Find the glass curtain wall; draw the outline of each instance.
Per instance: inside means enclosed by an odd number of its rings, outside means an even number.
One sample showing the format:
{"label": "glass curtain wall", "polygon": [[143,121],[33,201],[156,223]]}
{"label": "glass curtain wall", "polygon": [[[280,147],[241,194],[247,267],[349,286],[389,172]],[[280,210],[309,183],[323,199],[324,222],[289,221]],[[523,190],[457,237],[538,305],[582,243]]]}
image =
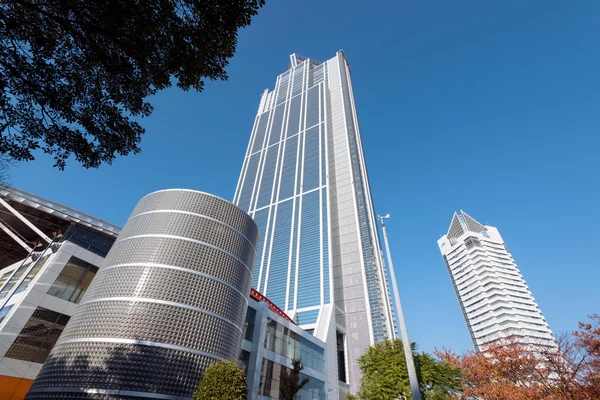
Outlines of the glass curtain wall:
{"label": "glass curtain wall", "polygon": [[44,363],[67,323],[70,317],[66,315],[40,307],[38,307],[34,312],[32,316],[21,331],[7,352],[5,356],[11,358],[38,363]]}
{"label": "glass curtain wall", "polygon": [[324,350],[318,346],[289,329],[269,318],[267,319],[267,332],[264,344],[265,348],[283,356],[289,359],[300,359],[304,365],[321,372],[325,372],[324,369],[325,360],[324,355]]}
{"label": "glass curtain wall", "polygon": [[91,282],[99,268],[92,264],[80,259],[76,257],[71,257],[47,293],[61,299],[78,304],[85,293]]}
{"label": "glass curtain wall", "polygon": [[[289,372],[288,368],[270,360],[263,358],[260,381],[259,392],[260,395],[276,399],[282,398],[280,390],[280,377],[282,372]],[[324,400],[326,399],[324,382],[314,378],[308,377],[301,373],[299,379],[309,378],[308,383],[297,393],[295,398],[298,400]]]}
{"label": "glass curtain wall", "polygon": [[[252,215],[260,230],[260,240],[253,279],[253,286],[286,312],[330,303],[330,290],[328,252],[326,136],[325,131],[325,89],[326,65],[309,59],[298,59],[295,65],[278,77],[275,90],[265,95],[262,109],[257,118],[235,201],[238,206]],[[316,323],[317,313],[306,314],[302,324]]]}

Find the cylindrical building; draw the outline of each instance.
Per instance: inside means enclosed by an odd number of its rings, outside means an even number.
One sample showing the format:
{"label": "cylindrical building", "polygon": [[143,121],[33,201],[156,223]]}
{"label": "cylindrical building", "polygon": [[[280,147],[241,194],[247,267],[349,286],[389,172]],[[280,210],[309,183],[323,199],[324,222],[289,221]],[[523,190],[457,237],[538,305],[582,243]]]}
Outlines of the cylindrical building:
{"label": "cylindrical building", "polygon": [[27,399],[101,399],[105,400],[149,398],[178,399],[191,397],[203,370],[216,359],[238,359],[258,236],[257,227],[250,217],[232,204],[215,196],[195,191],[176,189],[151,193],[140,200],[34,383]]}

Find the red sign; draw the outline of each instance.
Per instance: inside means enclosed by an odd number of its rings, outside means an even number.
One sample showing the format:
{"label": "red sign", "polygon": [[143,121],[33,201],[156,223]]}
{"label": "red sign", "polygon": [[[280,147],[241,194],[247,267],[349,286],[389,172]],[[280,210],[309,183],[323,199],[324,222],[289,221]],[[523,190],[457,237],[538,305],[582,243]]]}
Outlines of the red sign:
{"label": "red sign", "polygon": [[261,302],[266,302],[271,310],[279,315],[285,319],[295,324],[296,324],[288,315],[273,303],[267,298],[259,292],[257,291],[253,288],[251,288],[250,297],[255,300]]}

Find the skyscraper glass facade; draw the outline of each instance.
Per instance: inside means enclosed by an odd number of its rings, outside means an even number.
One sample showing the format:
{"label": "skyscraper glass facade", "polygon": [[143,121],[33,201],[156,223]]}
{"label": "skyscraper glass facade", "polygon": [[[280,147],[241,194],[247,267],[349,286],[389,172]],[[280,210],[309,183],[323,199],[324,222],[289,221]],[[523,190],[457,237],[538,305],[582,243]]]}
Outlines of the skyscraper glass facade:
{"label": "skyscraper glass facade", "polygon": [[307,308],[318,307],[331,302],[327,209],[327,176],[325,124],[325,65],[311,60],[301,61],[297,59],[298,65],[278,77],[275,90],[265,95],[255,124],[236,203],[241,208],[249,211],[259,226],[261,241],[257,254],[257,263],[252,286],[268,297],[285,311],[298,310],[298,319],[302,319],[305,324],[316,323],[317,313],[300,311]]}
{"label": "skyscraper glass facade", "polygon": [[[346,349],[344,366],[338,366],[335,381],[339,371],[349,371],[343,381],[350,384],[350,390],[354,392],[360,375],[355,361],[369,345],[395,336],[395,328],[387,277],[382,257],[354,101],[349,66],[342,51],[324,63],[292,54],[289,69],[277,78],[274,90],[266,90],[262,96],[233,202],[253,217],[260,231],[260,237],[252,285],[276,304],[305,329],[313,329],[316,336],[327,342],[336,342],[336,337],[343,337],[342,348]],[[331,353],[336,354],[333,364],[338,364],[336,345],[332,343]]]}

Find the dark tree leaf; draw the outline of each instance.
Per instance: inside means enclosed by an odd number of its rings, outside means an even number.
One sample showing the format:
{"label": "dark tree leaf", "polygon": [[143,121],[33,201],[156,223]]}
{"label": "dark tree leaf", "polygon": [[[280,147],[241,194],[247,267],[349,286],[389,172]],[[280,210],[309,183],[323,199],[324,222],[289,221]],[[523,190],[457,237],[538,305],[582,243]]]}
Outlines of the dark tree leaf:
{"label": "dark tree leaf", "polygon": [[181,89],[202,91],[205,79],[227,80],[225,68],[236,49],[238,28],[250,25],[251,19],[264,4],[264,0],[163,0],[143,1],[121,0],[60,0],[47,2],[35,0],[6,0],[0,4],[0,154],[5,154],[16,160],[34,160],[34,150],[41,149],[55,158],[57,168],[63,169],[68,156],[73,156],[86,167],[97,167],[104,163],[110,164],[116,156],[139,152],[141,139],[145,131],[132,117],[151,115],[152,107],[145,99],[161,90],[170,87],[173,80]]}

